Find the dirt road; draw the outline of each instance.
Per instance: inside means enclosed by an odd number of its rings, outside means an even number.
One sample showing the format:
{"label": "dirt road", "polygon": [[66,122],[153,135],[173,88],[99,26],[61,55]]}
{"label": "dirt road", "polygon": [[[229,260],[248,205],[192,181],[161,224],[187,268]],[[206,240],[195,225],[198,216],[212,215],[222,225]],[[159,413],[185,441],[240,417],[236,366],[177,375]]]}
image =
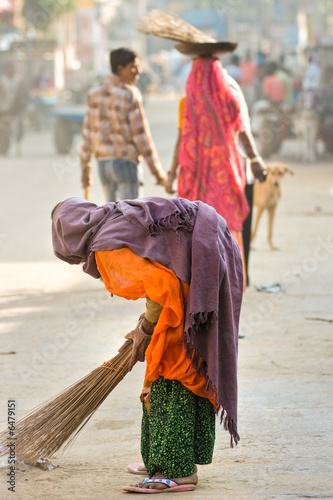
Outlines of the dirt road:
{"label": "dirt road", "polygon": [[[199,467],[199,486],[191,493],[173,493],[173,498],[242,500],[321,498],[333,498],[333,417],[333,370],[332,366],[333,300],[333,198],[329,195],[333,181],[332,161],[321,160],[316,166],[300,165],[292,155],[296,145],[286,144],[278,157],[292,165],[296,175],[284,178],[282,185],[283,196],[277,211],[274,239],[280,250],[271,252],[266,241],[266,220],[262,221],[251,255],[250,270],[251,285],[245,294],[241,325],[245,338],[240,340],[239,359],[239,428],[241,440],[236,448],[230,450],[228,434],[218,427],[213,465]],[[37,135],[29,134],[24,140],[22,157],[1,158],[0,295],[0,351],[15,351],[15,354],[1,355],[0,428],[5,428],[7,420],[7,400],[15,399],[18,418],[38,404],[52,397],[115,354],[124,334],[132,328],[143,309],[143,303],[131,303],[115,297],[111,299],[100,282],[84,274],[79,267],[70,266],[56,259],[51,251],[50,211],[57,202],[69,196],[81,196],[76,149],[67,157],[55,156],[50,133],[46,131]],[[66,454],[52,459],[54,469],[45,471],[19,463],[15,477],[15,493],[8,491],[8,468],[0,467],[0,498],[93,500],[109,498],[115,500],[126,498],[120,486],[135,482],[137,478],[126,472],[126,464],[140,459],[140,392],[145,365],[139,364],[124,380],[101,407]],[[148,112],[154,137],[165,167],[169,168],[176,131],[176,101],[148,103]],[[272,294],[257,292],[255,284],[282,283],[286,292]],[[155,187],[147,170],[145,195],[164,195],[162,188]],[[96,176],[91,199],[97,203],[105,202]]]}

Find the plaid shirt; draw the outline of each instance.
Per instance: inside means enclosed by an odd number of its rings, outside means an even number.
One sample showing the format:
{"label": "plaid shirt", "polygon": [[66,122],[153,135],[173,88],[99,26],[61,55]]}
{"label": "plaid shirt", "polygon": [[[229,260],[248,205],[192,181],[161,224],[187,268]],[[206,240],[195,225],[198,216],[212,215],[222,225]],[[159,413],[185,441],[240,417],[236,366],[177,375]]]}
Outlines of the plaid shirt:
{"label": "plaid shirt", "polygon": [[98,86],[94,87],[88,92],[87,101],[87,109],[82,130],[83,142],[80,154],[82,170],[86,167],[90,160],[92,153],[98,160],[113,159],[123,159],[137,164],[141,155],[144,157],[151,172],[158,181],[162,180],[164,175],[152,138],[142,103],[142,98],[140,92],[135,86],[127,84],[117,75],[110,75]]}

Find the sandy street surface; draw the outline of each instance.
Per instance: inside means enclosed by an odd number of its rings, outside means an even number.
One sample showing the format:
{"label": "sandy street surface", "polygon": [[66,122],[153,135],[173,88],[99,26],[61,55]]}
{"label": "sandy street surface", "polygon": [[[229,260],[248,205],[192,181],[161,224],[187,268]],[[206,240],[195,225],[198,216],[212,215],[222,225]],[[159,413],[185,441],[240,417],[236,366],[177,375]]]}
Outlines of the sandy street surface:
{"label": "sandy street surface", "polygon": [[[333,182],[332,159],[321,159],[315,166],[301,165],[295,158],[297,144],[284,144],[278,157],[294,168],[295,174],[282,180],[282,198],[276,213],[274,241],[280,250],[271,252],[266,241],[266,217],[262,221],[251,255],[250,269],[251,285],[245,295],[240,329],[246,336],[240,340],[239,359],[239,430],[242,439],[236,448],[230,450],[228,434],[218,426],[214,459],[212,465],[199,467],[199,484],[193,492],[172,494],[172,498],[241,500],[333,498],[333,366],[333,197],[329,195]],[[0,355],[1,382],[0,391],[0,428],[5,429],[7,421],[7,399],[16,399],[17,419],[37,405],[53,397],[116,353],[124,335],[133,328],[145,302],[128,302],[108,295],[101,282],[83,273],[80,267],[71,266],[54,258],[51,246],[51,210],[58,201],[70,196],[81,196],[77,155],[78,137],[71,156],[55,156],[50,130],[38,134],[30,132],[24,139],[22,157],[0,158],[0,203],[1,207],[0,238],[0,351],[15,351],[15,354]],[[140,460],[140,428],[141,410],[139,397],[145,366],[141,362],[121,383],[92,418],[69,451],[51,460],[55,468],[47,471],[21,464],[16,468],[15,493],[8,492],[7,467],[0,467],[0,498],[16,498],[22,500],[49,499],[115,500],[135,497],[121,491],[121,486],[137,482],[141,477],[126,473],[126,464]],[[147,108],[154,138],[165,168],[169,169],[176,132],[177,105],[174,100],[150,100]],[[286,292],[273,294],[257,292],[255,284],[282,283]],[[156,186],[146,169],[145,195],[165,196],[162,188]],[[105,202],[96,174],[91,199],[99,204]]]}

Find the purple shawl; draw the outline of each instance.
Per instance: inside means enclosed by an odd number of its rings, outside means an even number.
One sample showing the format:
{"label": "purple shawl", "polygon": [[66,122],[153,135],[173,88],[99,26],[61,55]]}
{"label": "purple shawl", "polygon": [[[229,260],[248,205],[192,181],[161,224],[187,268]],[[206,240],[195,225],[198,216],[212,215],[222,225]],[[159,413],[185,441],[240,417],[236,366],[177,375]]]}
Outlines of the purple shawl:
{"label": "purple shawl", "polygon": [[227,228],[225,220],[211,207],[200,201],[191,202],[180,198],[171,199],[150,197],[141,199],[121,201],[100,206],[79,198],[69,198],[58,205],[54,212],[52,226],[53,249],[57,257],[71,264],[84,263],[83,271],[96,278],[100,277],[94,256],[95,251],[111,250],[128,247],[138,256],[151,259],[172,270],[177,277],[189,284],[189,295],[185,314],[184,343],[187,355],[206,378],[206,391],[211,394],[216,391],[216,413],[222,405],[221,420],[231,435],[231,446],[239,440],[237,429],[237,375],[238,329],[243,287],[243,269],[239,247]]}

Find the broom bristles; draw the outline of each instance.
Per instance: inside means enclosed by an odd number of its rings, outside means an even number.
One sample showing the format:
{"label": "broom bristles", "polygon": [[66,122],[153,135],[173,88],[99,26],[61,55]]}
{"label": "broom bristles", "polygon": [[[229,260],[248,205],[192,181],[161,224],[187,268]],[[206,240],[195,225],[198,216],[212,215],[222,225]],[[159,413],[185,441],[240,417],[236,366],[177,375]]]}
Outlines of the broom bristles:
{"label": "broom bristles", "polygon": [[[133,344],[129,344],[123,351],[110,360],[94,370],[86,376],[66,389],[49,402],[45,403],[33,410],[25,417],[18,421],[15,429],[16,459],[34,461],[40,458],[50,457],[62,448],[62,453],[70,446],[98,408],[110,393],[126,375],[132,350]],[[0,443],[3,447],[0,456],[6,455],[8,451],[6,444],[9,438],[7,429],[0,433]]]}
{"label": "broom bristles", "polygon": [[180,42],[201,43],[211,43],[217,40],[205,34],[179,17],[157,10],[153,10],[148,14],[141,18],[137,26],[138,31],[145,34],[152,35],[157,37],[169,39]]}

